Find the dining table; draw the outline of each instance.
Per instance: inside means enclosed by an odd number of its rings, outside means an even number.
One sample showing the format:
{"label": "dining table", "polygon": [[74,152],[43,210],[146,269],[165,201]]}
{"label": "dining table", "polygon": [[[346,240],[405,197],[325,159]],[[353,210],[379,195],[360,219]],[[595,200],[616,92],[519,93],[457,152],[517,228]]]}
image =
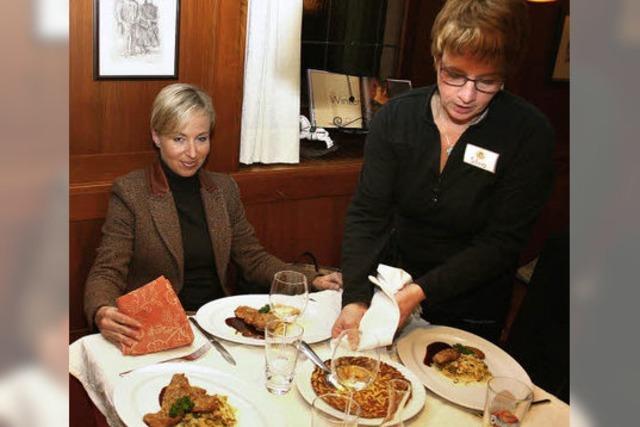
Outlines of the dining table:
{"label": "dining table", "polygon": [[[71,344],[69,350],[69,371],[82,385],[95,406],[105,417],[111,427],[125,426],[114,403],[114,391],[130,374],[120,376],[121,372],[143,368],[173,357],[186,355],[209,340],[193,326],[194,342],[189,346],[142,356],[124,356],[117,347],[98,334],[84,336]],[[264,347],[222,340],[219,340],[237,362],[234,367],[213,346],[198,360],[180,362],[181,366],[193,365],[212,369],[242,380],[253,388],[262,405],[268,405],[268,412],[280,415],[282,426],[310,426],[311,407],[294,384],[289,392],[283,395],[270,394],[265,387],[264,358]],[[460,406],[426,389],[425,404],[416,415],[405,421],[405,426],[480,426],[482,422],[481,412]],[[564,402],[541,388],[534,386],[534,400],[549,399],[548,403],[532,406],[523,422],[524,427],[538,426],[551,427],[569,426],[570,407]],[[396,342],[414,330],[430,326],[424,319],[413,318],[398,335]],[[329,359],[331,355],[329,339],[310,345],[322,359]],[[382,361],[400,362],[395,346],[390,346],[382,355]],[[297,369],[311,363],[301,353]]]}

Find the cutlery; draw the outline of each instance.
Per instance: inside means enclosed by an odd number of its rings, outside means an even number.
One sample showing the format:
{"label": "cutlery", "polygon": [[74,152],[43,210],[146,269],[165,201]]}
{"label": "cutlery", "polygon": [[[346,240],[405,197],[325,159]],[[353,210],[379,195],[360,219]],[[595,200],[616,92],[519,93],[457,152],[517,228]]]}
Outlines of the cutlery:
{"label": "cutlery", "polygon": [[[197,359],[203,356],[211,347],[211,343],[207,342],[191,353],[183,356],[175,357],[154,363],[154,364],[171,362],[183,360],[188,361],[192,361]],[[119,376],[123,376],[135,370],[141,369],[142,367],[132,369],[119,373]]]}
{"label": "cutlery", "polygon": [[189,319],[194,325],[211,343],[227,362],[235,366],[236,365],[236,361],[224,346],[211,334],[202,327],[197,321],[195,317],[190,316]]}
{"label": "cutlery", "polygon": [[328,382],[334,386],[338,390],[342,391],[344,388],[336,379],[331,371],[324,363],[324,362],[310,346],[305,341],[301,341],[298,346],[298,350],[302,352],[313,364],[323,371]]}

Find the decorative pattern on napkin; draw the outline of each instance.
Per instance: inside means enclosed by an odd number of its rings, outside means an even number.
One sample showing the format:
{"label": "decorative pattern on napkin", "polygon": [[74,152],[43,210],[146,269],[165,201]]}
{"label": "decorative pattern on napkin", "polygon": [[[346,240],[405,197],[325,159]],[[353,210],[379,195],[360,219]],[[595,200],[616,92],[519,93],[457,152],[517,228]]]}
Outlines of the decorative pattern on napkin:
{"label": "decorative pattern on napkin", "polygon": [[194,339],[194,335],[182,306],[170,283],[163,275],[153,281],[117,299],[116,303],[119,310],[125,314],[139,321],[142,325],[142,337],[138,342],[131,346],[122,345],[121,350],[124,355],[138,355],[156,352],[191,344]]}
{"label": "decorative pattern on napkin", "polygon": [[406,285],[413,282],[411,275],[401,269],[388,266],[383,264],[379,264],[377,270],[377,277],[369,276],[369,280],[377,286],[374,293],[370,306],[361,320],[359,328],[361,332],[360,349],[363,350],[389,345],[393,342],[393,338],[397,329],[400,316],[399,308],[395,298],[395,294]]}

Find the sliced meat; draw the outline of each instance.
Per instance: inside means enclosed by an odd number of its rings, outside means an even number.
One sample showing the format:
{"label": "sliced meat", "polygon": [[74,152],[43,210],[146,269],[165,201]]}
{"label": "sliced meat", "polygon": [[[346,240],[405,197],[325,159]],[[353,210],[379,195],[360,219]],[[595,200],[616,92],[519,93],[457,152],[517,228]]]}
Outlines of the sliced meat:
{"label": "sliced meat", "polygon": [[439,365],[444,365],[451,362],[456,360],[460,357],[460,353],[456,350],[452,348],[448,348],[440,351],[433,356],[433,362]]}
{"label": "sliced meat", "polygon": [[241,319],[246,323],[253,326],[260,331],[264,331],[266,324],[270,321],[278,319],[274,314],[270,313],[262,313],[258,310],[252,307],[246,306],[238,306],[234,312],[235,316]]}

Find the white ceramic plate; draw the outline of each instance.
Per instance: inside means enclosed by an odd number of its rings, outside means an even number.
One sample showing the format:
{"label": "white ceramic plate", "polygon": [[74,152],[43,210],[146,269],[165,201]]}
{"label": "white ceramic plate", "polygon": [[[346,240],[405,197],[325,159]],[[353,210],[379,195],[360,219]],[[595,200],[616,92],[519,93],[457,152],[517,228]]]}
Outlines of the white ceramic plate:
{"label": "white ceramic plate", "polygon": [[414,373],[427,388],[446,399],[457,404],[474,409],[482,410],[486,397],[486,383],[462,384],[456,384],[449,378],[440,373],[435,366],[429,367],[423,363],[425,358],[427,345],[433,342],[439,341],[451,344],[458,343],[475,347],[484,352],[486,357],[485,361],[493,376],[504,376],[516,378],[532,386],[531,380],[523,368],[508,354],[492,343],[480,337],[465,331],[445,326],[429,326],[429,327],[417,329],[398,340],[397,347],[398,354],[403,363]]}
{"label": "white ceramic plate", "polygon": [[236,410],[237,425],[249,427],[257,426],[276,427],[283,425],[283,421],[279,415],[269,410],[269,401],[252,385],[232,375],[208,368],[196,365],[184,363],[166,363],[151,366],[137,370],[126,376],[116,385],[113,398],[115,408],[122,421],[129,427],[147,427],[143,420],[143,416],[148,413],[156,412],[160,409],[159,396],[161,389],[168,385],[174,373],[184,373],[192,386],[198,386],[207,390],[208,394],[220,394],[228,396],[228,401]]}
{"label": "white ceramic plate", "polygon": [[[266,293],[261,295],[242,295],[226,297],[209,302],[200,308],[195,315],[199,324],[210,333],[220,338],[237,343],[260,346],[264,345],[264,340],[243,336],[234,329],[226,324],[225,320],[230,317],[234,317],[234,311],[238,306],[245,305],[258,309],[269,303],[269,297]],[[303,339],[308,343],[316,343],[330,338],[332,326],[339,313],[328,306],[309,300],[305,311],[298,321],[304,328]]]}
{"label": "white ceramic plate", "polygon": [[[407,380],[411,382],[412,386],[412,396],[403,412],[403,422],[417,415],[425,404],[426,396],[426,392],[419,379],[408,369],[404,366],[396,362],[384,360],[384,362],[400,371]],[[310,361],[306,361],[302,365],[298,367],[295,379],[296,386],[303,397],[310,405],[317,396],[311,384],[311,375],[315,366]],[[381,424],[383,418],[374,418],[370,419],[364,418],[359,418],[359,425],[372,425],[376,426]],[[340,412],[323,402],[320,409],[329,414],[340,417]]]}

